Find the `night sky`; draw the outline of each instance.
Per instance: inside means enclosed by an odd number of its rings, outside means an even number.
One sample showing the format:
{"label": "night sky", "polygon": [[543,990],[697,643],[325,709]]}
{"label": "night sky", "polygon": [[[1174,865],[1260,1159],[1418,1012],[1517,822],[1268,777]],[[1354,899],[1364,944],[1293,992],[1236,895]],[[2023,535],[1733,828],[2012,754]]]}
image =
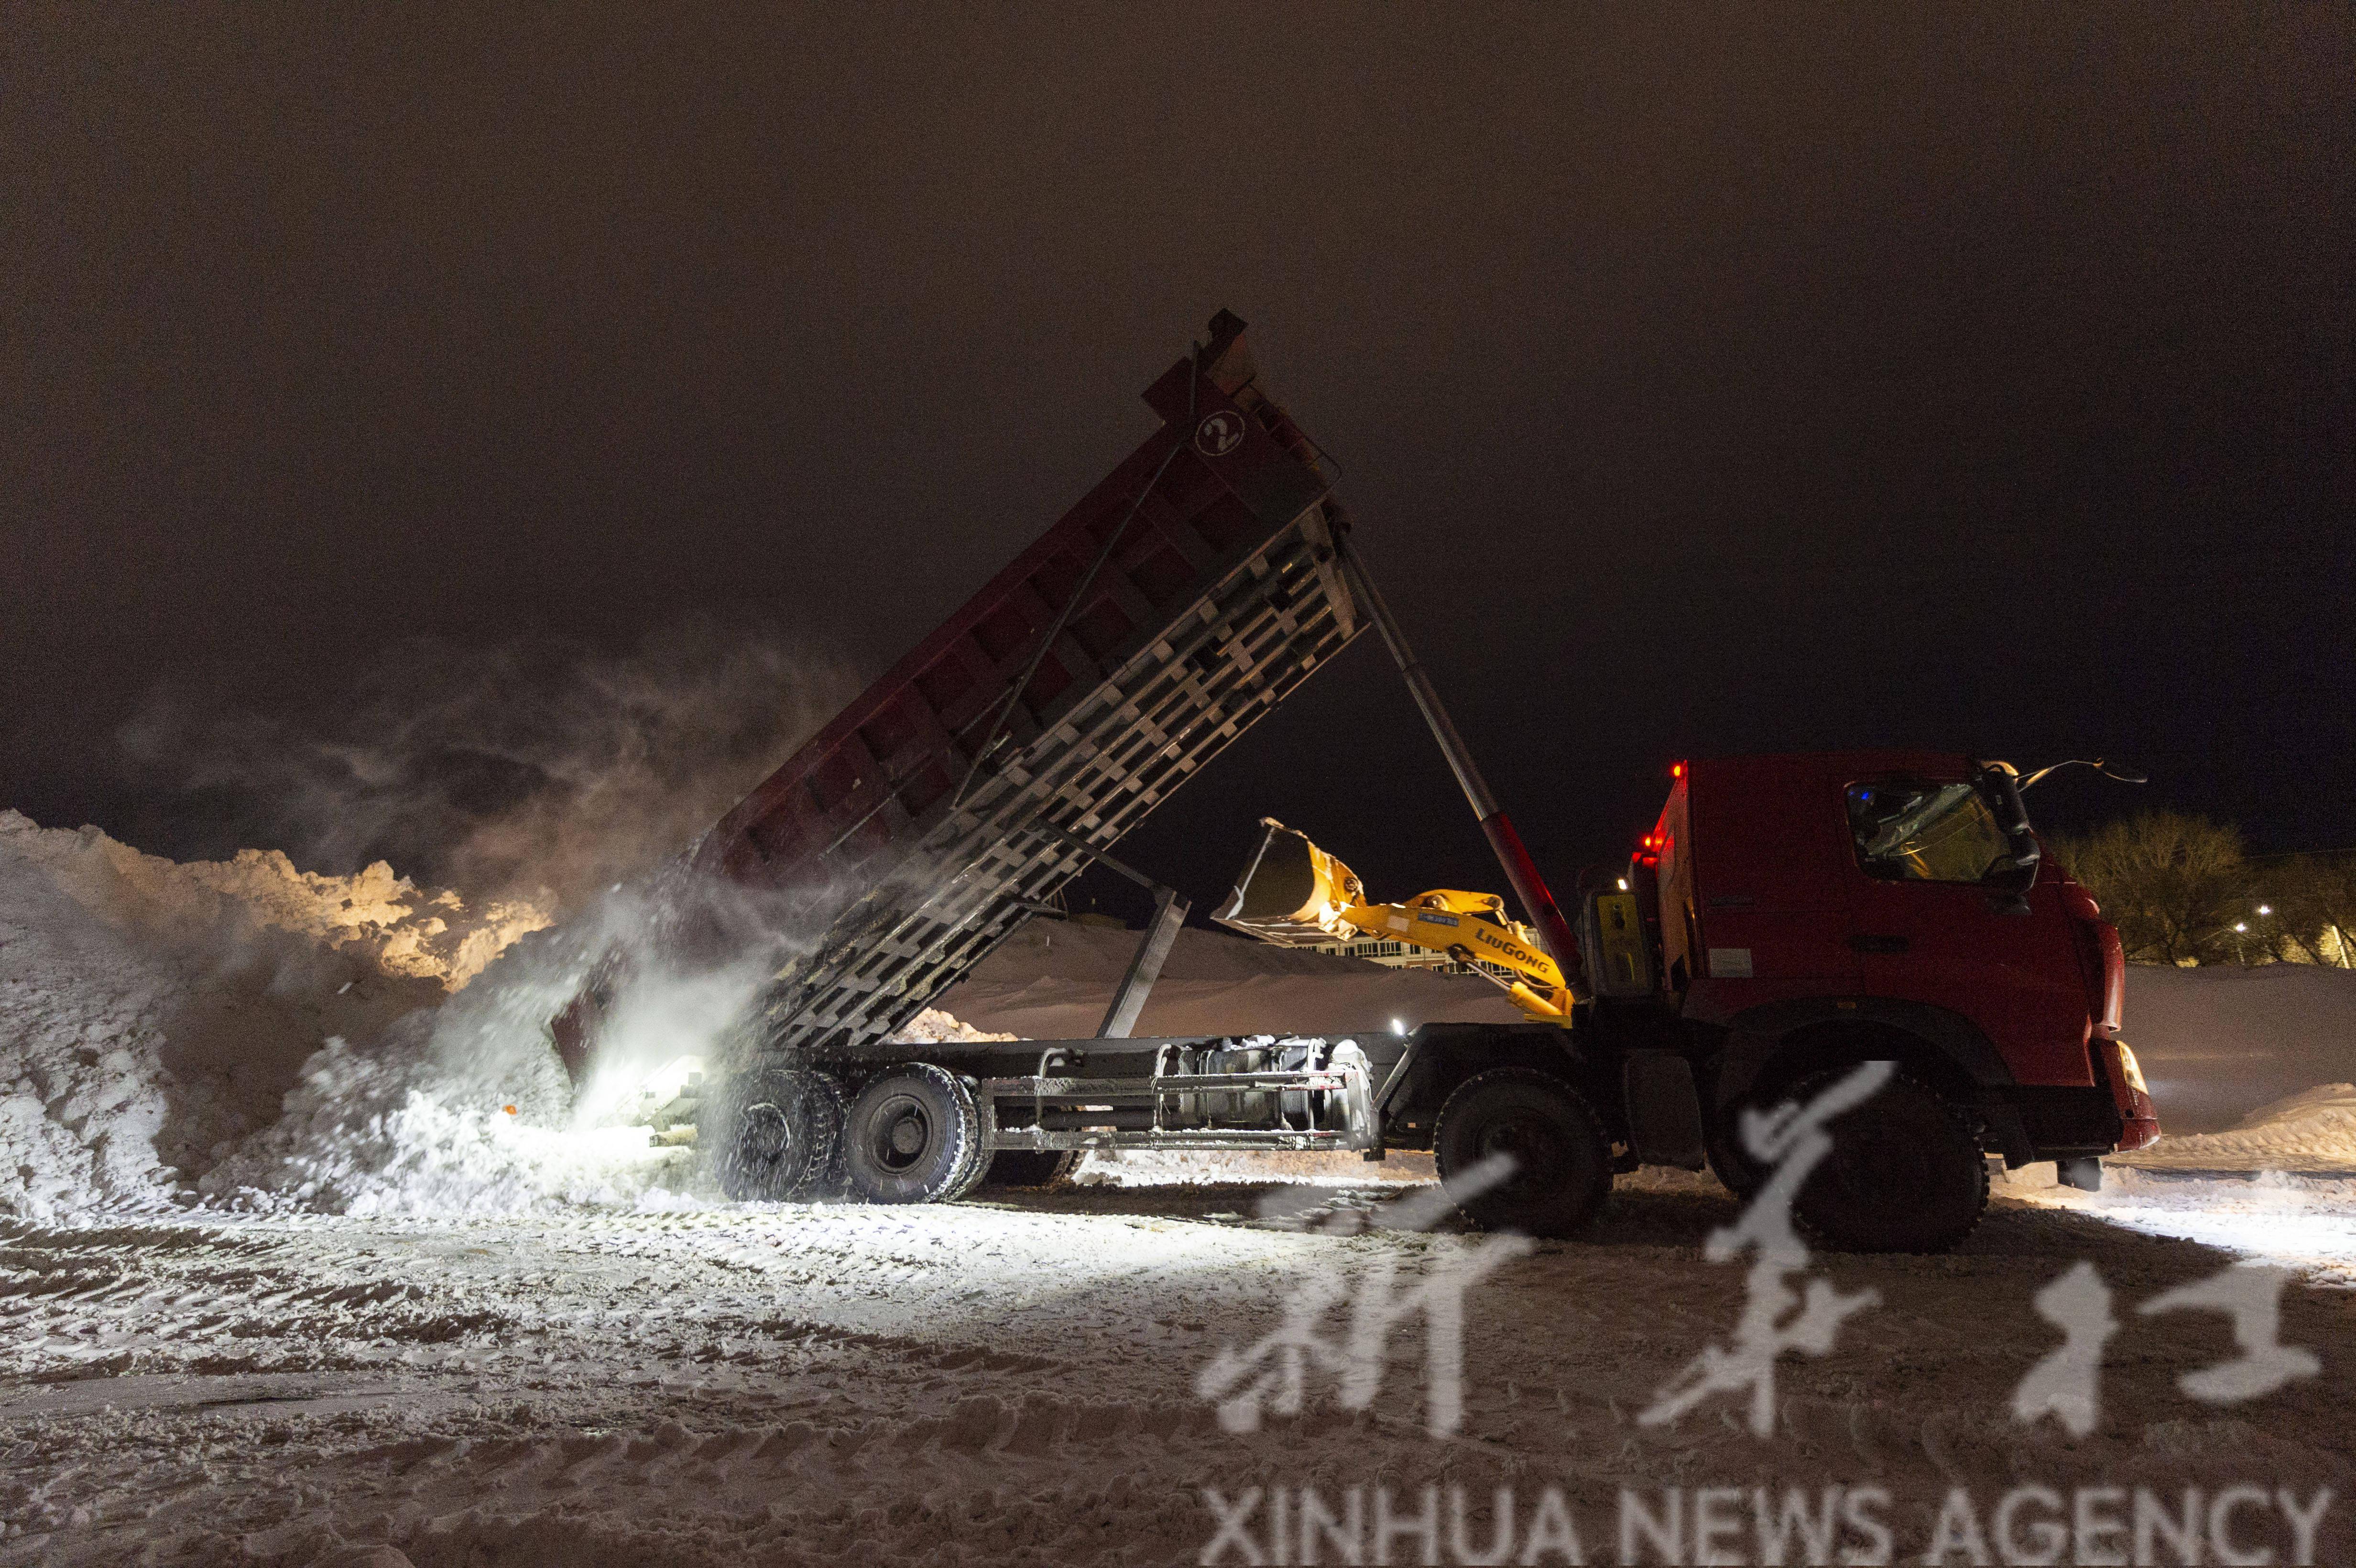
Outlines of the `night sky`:
{"label": "night sky", "polygon": [[[163,689],[198,709],[292,716],[336,709],[405,636],[476,646],[560,637],[618,656],[697,615],[772,626],[819,663],[879,673],[1154,427],[1138,395],[1224,305],[1245,317],[1272,390],[1338,461],[1362,547],[1549,875],[1625,852],[1682,755],[1915,742],[2036,763],[2104,753],[2151,773],[2148,789],[2059,778],[2029,798],[2041,822],[2072,827],[2148,804],[2238,820],[2264,849],[2356,846],[2351,500],[2356,500],[2356,24],[2346,5],[1727,8],[1098,7],[10,7],[0,45],[0,798],[48,826],[93,821],[164,853],[220,852],[222,809],[125,762],[121,733]],[[1499,880],[1440,763],[1371,635],[1128,840],[1127,855],[1208,901],[1271,813],[1310,831],[1387,896]]]}

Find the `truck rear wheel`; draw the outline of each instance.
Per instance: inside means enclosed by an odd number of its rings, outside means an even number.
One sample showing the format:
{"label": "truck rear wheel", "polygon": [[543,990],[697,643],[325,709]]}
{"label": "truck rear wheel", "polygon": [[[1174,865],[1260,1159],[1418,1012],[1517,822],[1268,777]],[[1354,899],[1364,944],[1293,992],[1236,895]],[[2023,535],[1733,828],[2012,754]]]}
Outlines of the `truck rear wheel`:
{"label": "truck rear wheel", "polygon": [[[1988,1200],[1988,1177],[1980,1142],[1961,1112],[1920,1081],[1901,1073],[1874,1096],[1828,1124],[1835,1146],[1802,1188],[1794,1203],[1794,1214],[1833,1246],[1855,1252],[1937,1253],[1952,1248],[1974,1229]],[[1847,1072],[1846,1069],[1812,1076],[1794,1087],[1792,1098],[1804,1104]]]}
{"label": "truck rear wheel", "polygon": [[984,1168],[979,1115],[971,1094],[955,1074],[933,1063],[914,1063],[894,1068],[870,1083],[854,1100],[845,1118],[842,1141],[844,1168],[852,1191],[869,1202],[896,1204],[955,1200],[972,1186]]}
{"label": "truck rear wheel", "polygon": [[818,1071],[772,1068],[739,1074],[731,1080],[718,1100],[717,1114],[710,1125],[714,1145],[714,1173],[725,1195],[735,1200],[798,1201],[830,1196],[840,1182],[839,1141],[843,1117],[842,1092],[837,1081]]}
{"label": "truck rear wheel", "polygon": [[980,1184],[984,1188],[1040,1189],[1056,1186],[1067,1179],[1080,1157],[1077,1150],[1038,1150],[1005,1149],[990,1156]]}
{"label": "truck rear wheel", "polygon": [[1458,1201],[1462,1211],[1483,1227],[1544,1236],[1568,1235],[1590,1223],[1611,1190],[1611,1152],[1600,1120],[1586,1099],[1566,1083],[1528,1068],[1500,1068],[1478,1074],[1459,1086],[1443,1104],[1433,1138],[1436,1163],[1443,1183],[1454,1182],[1484,1159],[1502,1155],[1511,1157],[1515,1167],[1504,1179]]}

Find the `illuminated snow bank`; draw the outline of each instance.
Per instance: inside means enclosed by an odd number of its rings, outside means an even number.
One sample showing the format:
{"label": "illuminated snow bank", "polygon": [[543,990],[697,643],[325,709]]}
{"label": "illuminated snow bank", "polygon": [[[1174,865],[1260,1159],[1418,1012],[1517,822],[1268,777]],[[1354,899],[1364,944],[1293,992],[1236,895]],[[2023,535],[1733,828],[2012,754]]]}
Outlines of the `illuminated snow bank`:
{"label": "illuminated snow bank", "polygon": [[2318,1086],[2265,1105],[2248,1115],[2236,1128],[2222,1132],[2163,1137],[2155,1147],[2123,1158],[2136,1167],[2356,1174],[2356,1084],[2342,1083]]}
{"label": "illuminated snow bank", "polygon": [[[599,1125],[601,1099],[666,1062],[700,1064],[761,976],[738,969],[643,976],[612,1022],[605,1078],[576,1097],[549,1046],[546,1023],[573,997],[611,939],[648,923],[643,891],[616,892],[560,931],[539,908],[509,901],[471,909],[457,894],[417,887],[380,863],[349,878],[302,872],[277,852],[244,851],[228,861],[179,864],[123,846],[96,829],[48,830],[0,812],[0,1214],[48,1221],[192,1203],[362,1214],[506,1212],[551,1205],[645,1205],[716,1200],[693,1150],[635,1126]],[[930,1009],[903,1033],[911,1042],[1004,1039]]]}
{"label": "illuminated snow bank", "polygon": [[230,861],[178,864],[122,846],[97,829],[43,830],[15,811],[0,811],[0,1213],[49,1221],[96,1209],[139,1209],[186,1199],[186,1182],[210,1170],[276,1120],[313,1055],[328,1037],[376,1040],[405,1015],[439,1005],[525,933],[548,923],[542,911],[510,901],[470,911],[456,895],[419,889],[380,864],[350,878],[298,872],[282,854],[246,851]]}
{"label": "illuminated snow bank", "polygon": [[462,987],[521,934],[551,925],[553,915],[533,903],[509,899],[470,908],[455,891],[421,889],[380,860],[348,877],[299,871],[283,852],[243,848],[228,861],[181,863],[141,852],[89,826],[74,832],[39,828],[19,813],[0,810],[0,851],[39,869],[74,901],[111,924],[167,947],[219,953],[234,943],[261,941],[270,932],[288,934],[330,953],[349,955],[381,975],[432,979],[447,991]]}
{"label": "illuminated snow bank", "polygon": [[657,1144],[644,1127],[573,1127],[562,1112],[567,1090],[555,1062],[518,1059],[502,1079],[455,1067],[436,1058],[434,1015],[419,1013],[395,1026],[391,1037],[367,1052],[334,1039],[306,1064],[301,1084],[287,1096],[284,1116],[203,1178],[198,1186],[208,1198],[244,1209],[315,1211],[356,1215],[507,1213],[548,1206],[674,1203],[694,1177],[692,1150]]}

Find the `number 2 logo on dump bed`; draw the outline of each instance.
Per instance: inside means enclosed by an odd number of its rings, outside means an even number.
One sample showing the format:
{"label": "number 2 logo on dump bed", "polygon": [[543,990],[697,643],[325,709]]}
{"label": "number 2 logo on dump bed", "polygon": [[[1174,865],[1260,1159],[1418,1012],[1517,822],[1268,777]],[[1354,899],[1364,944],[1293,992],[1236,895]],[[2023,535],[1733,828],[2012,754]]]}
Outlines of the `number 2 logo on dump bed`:
{"label": "number 2 logo on dump bed", "polygon": [[1194,438],[1194,445],[1204,456],[1215,458],[1225,456],[1240,445],[1247,433],[1242,414],[1229,410],[1213,411],[1201,421]]}

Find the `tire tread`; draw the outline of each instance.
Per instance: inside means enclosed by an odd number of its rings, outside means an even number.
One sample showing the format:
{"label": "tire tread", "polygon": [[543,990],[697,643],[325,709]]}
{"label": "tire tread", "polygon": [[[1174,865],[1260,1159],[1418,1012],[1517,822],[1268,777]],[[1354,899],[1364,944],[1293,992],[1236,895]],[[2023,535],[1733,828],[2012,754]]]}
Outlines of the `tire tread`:
{"label": "tire tread", "polygon": [[[1574,1232],[1591,1221],[1611,1190],[1612,1178],[1609,1145],[1601,1119],[1585,1095],[1573,1085],[1554,1075],[1524,1066],[1493,1068],[1467,1079],[1449,1094],[1435,1125],[1433,1142],[1436,1159],[1442,1159],[1452,1131],[1485,1100],[1519,1086],[1542,1091],[1569,1115],[1577,1135],[1590,1140],[1592,1161],[1581,1191],[1573,1195],[1569,1203],[1557,1205],[1554,1213],[1532,1215],[1527,1205],[1519,1221],[1505,1216],[1501,1206],[1484,1194],[1459,1206],[1467,1218],[1485,1228],[1523,1230],[1537,1235],[1558,1236]],[[1444,1162],[1440,1172],[1444,1182],[1451,1173]]]}
{"label": "tire tread", "polygon": [[[1844,1237],[1807,1213],[1806,1188],[1794,1206],[1794,1219],[1813,1235],[1831,1246],[1847,1251],[1919,1253],[1946,1253],[1975,1231],[1989,1202],[1990,1188],[1985,1152],[1978,1132],[1964,1110],[1917,1076],[1901,1069],[1883,1091],[1902,1084],[1938,1105],[1954,1130],[1970,1150],[1976,1196],[1969,1216],[1926,1235],[1914,1243],[1867,1242]],[[1855,1068],[1853,1064],[1812,1074],[1795,1083],[1787,1097],[1804,1102]]]}

